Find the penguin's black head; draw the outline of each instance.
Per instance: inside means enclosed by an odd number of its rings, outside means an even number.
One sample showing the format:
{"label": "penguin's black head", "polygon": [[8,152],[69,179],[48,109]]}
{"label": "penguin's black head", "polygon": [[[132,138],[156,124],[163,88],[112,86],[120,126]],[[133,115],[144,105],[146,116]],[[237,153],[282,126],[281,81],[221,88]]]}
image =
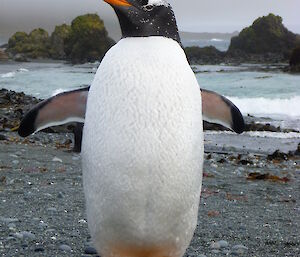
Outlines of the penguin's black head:
{"label": "penguin's black head", "polygon": [[176,22],[175,16],[171,6],[164,0],[103,0],[110,4],[114,9],[118,17],[120,24],[123,38],[130,37],[137,37],[160,36],[171,38],[175,40],[180,43],[180,39]]}

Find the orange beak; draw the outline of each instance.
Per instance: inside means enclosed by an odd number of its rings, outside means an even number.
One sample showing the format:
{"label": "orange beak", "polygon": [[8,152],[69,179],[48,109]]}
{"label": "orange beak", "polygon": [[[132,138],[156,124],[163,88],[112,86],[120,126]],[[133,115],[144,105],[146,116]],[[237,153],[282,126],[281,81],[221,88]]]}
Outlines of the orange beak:
{"label": "orange beak", "polygon": [[109,4],[117,6],[133,6],[125,0],[103,0]]}

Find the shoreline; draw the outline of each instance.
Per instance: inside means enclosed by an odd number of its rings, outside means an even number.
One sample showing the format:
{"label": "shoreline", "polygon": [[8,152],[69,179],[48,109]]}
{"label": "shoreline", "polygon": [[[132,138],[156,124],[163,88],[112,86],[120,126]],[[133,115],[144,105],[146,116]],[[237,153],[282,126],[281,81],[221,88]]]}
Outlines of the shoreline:
{"label": "shoreline", "polygon": [[[201,60],[197,62],[191,61],[190,64],[191,67],[196,66],[209,65],[213,65],[236,66],[244,66],[242,65],[249,66],[266,66],[265,71],[274,71],[274,68],[267,68],[270,67],[276,67],[277,65],[277,70],[284,72],[294,73],[289,71],[289,63],[287,59],[285,62],[280,61],[266,60],[251,59],[244,58],[246,59],[229,58],[225,60],[208,60],[210,61]],[[76,65],[80,65],[91,64],[91,62],[79,63],[72,63],[70,60],[64,59],[38,58],[37,59],[27,58],[26,61],[18,61],[11,58],[8,59],[0,59],[0,64],[12,64],[43,63],[61,63],[71,65],[71,66]],[[99,61],[95,61],[96,64]],[[264,69],[259,69],[262,70]]]}
{"label": "shoreline", "polygon": [[[27,95],[22,92],[17,92],[10,90],[2,88],[0,91],[0,114],[2,118],[0,120],[0,132],[5,133],[18,126],[19,123],[22,118],[29,109],[42,100],[37,98],[30,95]],[[244,117],[246,125],[245,130],[247,132],[253,131],[262,132],[266,131],[270,132],[285,133],[300,133],[298,129],[285,127],[283,128],[276,124],[272,124],[272,119],[268,118],[261,118],[248,115]],[[225,128],[221,125],[211,123],[204,121],[204,131],[229,131],[229,129]],[[44,130],[50,132],[55,132],[59,133],[62,132],[67,133],[72,131],[72,123],[65,125]]]}

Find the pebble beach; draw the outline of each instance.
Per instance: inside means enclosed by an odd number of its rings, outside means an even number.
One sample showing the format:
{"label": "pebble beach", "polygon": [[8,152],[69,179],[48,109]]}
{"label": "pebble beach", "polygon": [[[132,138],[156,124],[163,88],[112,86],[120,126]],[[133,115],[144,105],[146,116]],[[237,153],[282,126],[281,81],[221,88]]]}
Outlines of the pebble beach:
{"label": "pebble beach", "polygon": [[[285,157],[268,155],[267,150],[257,153],[250,149],[242,153],[231,144],[244,137],[237,135],[227,135],[227,144],[218,145],[218,137],[206,136],[203,186],[199,211],[198,225],[186,256],[300,256],[300,183],[300,155]],[[73,135],[68,133],[47,134],[42,132],[25,139],[21,138],[14,132],[6,132],[0,143],[0,256],[97,256],[90,239],[86,219],[82,184],[81,161],[80,154],[72,152]],[[272,146],[272,138],[268,143]]]}

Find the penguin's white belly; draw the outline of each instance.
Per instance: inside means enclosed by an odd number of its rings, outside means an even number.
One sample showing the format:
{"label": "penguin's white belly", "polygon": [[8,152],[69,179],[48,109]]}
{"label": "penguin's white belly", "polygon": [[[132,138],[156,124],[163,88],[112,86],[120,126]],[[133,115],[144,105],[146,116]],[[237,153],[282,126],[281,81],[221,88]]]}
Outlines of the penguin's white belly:
{"label": "penguin's white belly", "polygon": [[91,87],[88,99],[83,139],[83,175],[89,227],[97,249],[101,252],[107,251],[114,245],[158,245],[163,244],[176,246],[178,252],[184,252],[193,234],[196,225],[202,178],[203,142],[201,97],[197,81],[187,62],[184,52],[174,40],[159,37],[123,39],[107,53],[100,66]]}

